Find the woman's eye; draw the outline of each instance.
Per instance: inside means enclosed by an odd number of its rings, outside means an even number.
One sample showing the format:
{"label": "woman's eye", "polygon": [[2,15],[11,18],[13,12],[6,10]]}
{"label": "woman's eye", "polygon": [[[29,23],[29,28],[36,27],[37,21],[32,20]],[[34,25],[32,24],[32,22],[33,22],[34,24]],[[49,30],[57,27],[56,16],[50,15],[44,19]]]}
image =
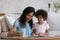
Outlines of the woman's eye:
{"label": "woman's eye", "polygon": [[31,17],[33,16],[29,15],[27,16]]}

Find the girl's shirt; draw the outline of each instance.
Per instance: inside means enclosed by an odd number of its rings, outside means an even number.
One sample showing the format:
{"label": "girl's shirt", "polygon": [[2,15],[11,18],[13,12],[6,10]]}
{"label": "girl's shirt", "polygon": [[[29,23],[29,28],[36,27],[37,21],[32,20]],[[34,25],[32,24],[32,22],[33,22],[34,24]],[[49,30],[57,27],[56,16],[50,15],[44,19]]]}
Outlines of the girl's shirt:
{"label": "girl's shirt", "polygon": [[41,24],[35,23],[33,29],[36,29],[36,34],[42,33],[46,33],[44,32],[49,29],[49,25],[45,20],[44,23],[40,25]]}

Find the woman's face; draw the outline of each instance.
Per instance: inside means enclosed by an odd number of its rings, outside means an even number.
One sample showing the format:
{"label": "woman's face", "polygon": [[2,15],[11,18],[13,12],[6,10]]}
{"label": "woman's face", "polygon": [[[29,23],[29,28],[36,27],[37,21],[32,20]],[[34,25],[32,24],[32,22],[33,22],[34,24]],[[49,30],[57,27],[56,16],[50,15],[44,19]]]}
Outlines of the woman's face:
{"label": "woman's face", "polygon": [[26,15],[26,21],[28,22],[32,19],[33,15],[33,12],[32,12]]}

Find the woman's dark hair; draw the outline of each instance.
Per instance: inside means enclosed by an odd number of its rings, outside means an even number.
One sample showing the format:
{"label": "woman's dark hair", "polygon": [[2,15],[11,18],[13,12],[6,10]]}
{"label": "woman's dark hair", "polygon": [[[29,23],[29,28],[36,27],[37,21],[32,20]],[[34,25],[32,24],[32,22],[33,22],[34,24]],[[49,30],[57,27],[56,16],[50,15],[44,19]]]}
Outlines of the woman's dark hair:
{"label": "woman's dark hair", "polygon": [[35,15],[36,17],[41,16],[45,19],[43,20],[47,20],[47,15],[48,17],[47,11],[43,10],[44,9],[40,9],[36,11]]}
{"label": "woman's dark hair", "polygon": [[[27,15],[32,12],[33,12],[33,16],[35,13],[35,9],[32,7],[26,7],[23,11],[22,15],[21,16],[20,18],[19,16],[19,21],[22,26],[25,27],[26,23],[26,15]],[[33,20],[32,19],[28,22],[30,26],[32,29],[33,24]]]}

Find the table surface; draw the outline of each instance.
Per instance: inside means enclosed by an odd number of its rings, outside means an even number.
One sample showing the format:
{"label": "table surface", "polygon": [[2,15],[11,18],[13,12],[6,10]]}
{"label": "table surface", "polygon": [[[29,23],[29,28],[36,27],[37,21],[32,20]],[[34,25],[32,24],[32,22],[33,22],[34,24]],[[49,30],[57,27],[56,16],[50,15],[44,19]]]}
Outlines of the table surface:
{"label": "table surface", "polygon": [[18,40],[60,40],[60,36],[56,36],[58,37],[40,37],[34,38],[22,37],[7,37],[6,39]]}

